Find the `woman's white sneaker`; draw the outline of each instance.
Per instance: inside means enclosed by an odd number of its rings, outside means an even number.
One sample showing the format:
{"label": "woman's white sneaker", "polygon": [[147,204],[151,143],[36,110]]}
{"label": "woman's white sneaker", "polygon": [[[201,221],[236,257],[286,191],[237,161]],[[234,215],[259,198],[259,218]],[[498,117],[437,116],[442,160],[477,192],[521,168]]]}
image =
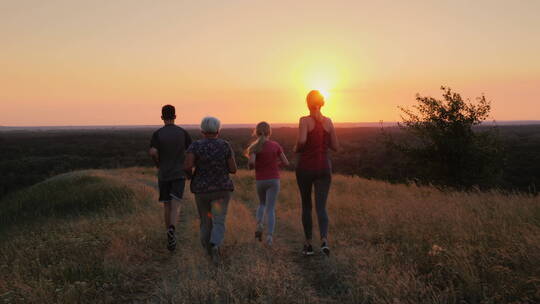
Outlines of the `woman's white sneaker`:
{"label": "woman's white sneaker", "polygon": [[327,256],[330,256],[330,250],[327,244],[327,242],[323,242],[321,245],[321,252]]}

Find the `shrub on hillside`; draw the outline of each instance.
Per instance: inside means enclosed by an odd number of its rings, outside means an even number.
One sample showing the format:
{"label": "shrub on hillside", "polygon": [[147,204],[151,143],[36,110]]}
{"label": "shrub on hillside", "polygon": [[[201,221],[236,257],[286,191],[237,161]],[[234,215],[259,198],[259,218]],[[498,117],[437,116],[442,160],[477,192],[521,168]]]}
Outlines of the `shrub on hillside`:
{"label": "shrub on hillside", "polygon": [[473,130],[473,127],[480,124],[488,118],[491,108],[491,104],[484,96],[478,97],[476,103],[463,100],[460,94],[453,91],[449,88],[442,86],[443,100],[417,95],[416,99],[417,103],[412,109],[401,107],[403,122],[398,125],[413,139],[406,143],[393,145],[407,156],[424,182],[446,185],[461,188],[470,188],[474,186],[490,186],[497,185],[500,181],[502,170],[502,151],[498,134],[495,129]]}

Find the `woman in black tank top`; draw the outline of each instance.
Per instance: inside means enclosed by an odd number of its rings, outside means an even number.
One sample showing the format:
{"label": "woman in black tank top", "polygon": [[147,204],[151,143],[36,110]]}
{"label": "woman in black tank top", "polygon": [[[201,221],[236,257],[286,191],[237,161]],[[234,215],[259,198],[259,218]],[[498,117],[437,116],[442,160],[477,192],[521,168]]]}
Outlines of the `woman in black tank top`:
{"label": "woman in black tank top", "polygon": [[[329,118],[323,116],[320,110],[324,103],[324,98],[319,92],[314,90],[307,95],[307,102],[310,112],[310,116],[300,118],[299,133],[298,140],[295,150],[299,155],[299,160],[296,172],[298,186],[301,194],[302,206],[302,220],[305,237],[305,241],[303,253],[306,257],[314,254],[312,243],[312,192],[313,188],[315,192],[315,206],[320,230],[321,246],[321,250],[324,254],[329,255],[330,251],[328,244],[328,215],[326,209],[326,204],[331,182],[331,169],[330,160],[328,154],[328,149],[337,151],[339,147],[332,122]],[[310,123],[316,125],[309,131]]]}

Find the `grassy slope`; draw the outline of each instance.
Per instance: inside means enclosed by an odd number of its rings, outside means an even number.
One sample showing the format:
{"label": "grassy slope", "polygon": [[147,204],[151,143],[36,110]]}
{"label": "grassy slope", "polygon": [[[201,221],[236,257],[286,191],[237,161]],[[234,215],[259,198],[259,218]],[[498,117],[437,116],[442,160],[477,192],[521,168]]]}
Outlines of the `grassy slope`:
{"label": "grassy slope", "polygon": [[235,179],[237,188],[229,211],[223,265],[217,269],[208,264],[199,245],[196,210],[191,195],[187,196],[179,222],[180,248],[172,255],[165,250],[160,206],[155,201],[155,179],[153,170],[133,168],[107,171],[86,171],[60,176],[13,195],[0,201],[0,302],[172,302],[176,303],[209,302],[340,303],[454,303],[463,300],[469,303],[533,302],[540,300],[540,199],[522,196],[503,196],[496,193],[470,194],[441,192],[431,188],[410,187],[335,175],[329,203],[332,256],[304,259],[298,255],[303,241],[298,194],[293,175],[284,173],[277,211],[277,226],[274,248],[266,248],[253,240],[255,199],[253,178],[250,172],[240,172]]}

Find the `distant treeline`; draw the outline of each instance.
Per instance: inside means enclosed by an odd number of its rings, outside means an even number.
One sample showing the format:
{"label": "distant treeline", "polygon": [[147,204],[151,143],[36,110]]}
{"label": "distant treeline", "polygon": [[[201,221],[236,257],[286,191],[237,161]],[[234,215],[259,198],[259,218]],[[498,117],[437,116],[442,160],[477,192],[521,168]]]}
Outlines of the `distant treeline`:
{"label": "distant treeline", "polygon": [[[132,130],[73,130],[51,131],[12,131],[0,132],[0,198],[8,193],[41,181],[51,176],[78,169],[103,168],[114,168],[138,166],[153,166],[147,154],[150,139],[153,129],[134,129]],[[367,178],[386,180],[392,182],[406,182],[415,180],[417,169],[406,161],[403,156],[387,148],[380,128],[359,127],[361,128],[338,128],[337,132],[342,148],[340,152],[332,156],[334,172],[349,175],[356,175]],[[538,194],[540,179],[540,125],[528,126],[500,126],[499,130],[505,152],[503,179],[498,188]],[[252,130],[244,129],[223,129],[221,136],[231,142],[236,153],[239,165],[245,167],[247,161],[243,154],[243,149],[250,143]],[[296,128],[274,128],[272,137],[283,145],[289,158],[294,159],[292,150],[296,137]],[[386,128],[385,132],[390,132],[395,136],[406,136],[396,128]],[[200,138],[200,134],[194,130],[188,130],[194,138]]]}

